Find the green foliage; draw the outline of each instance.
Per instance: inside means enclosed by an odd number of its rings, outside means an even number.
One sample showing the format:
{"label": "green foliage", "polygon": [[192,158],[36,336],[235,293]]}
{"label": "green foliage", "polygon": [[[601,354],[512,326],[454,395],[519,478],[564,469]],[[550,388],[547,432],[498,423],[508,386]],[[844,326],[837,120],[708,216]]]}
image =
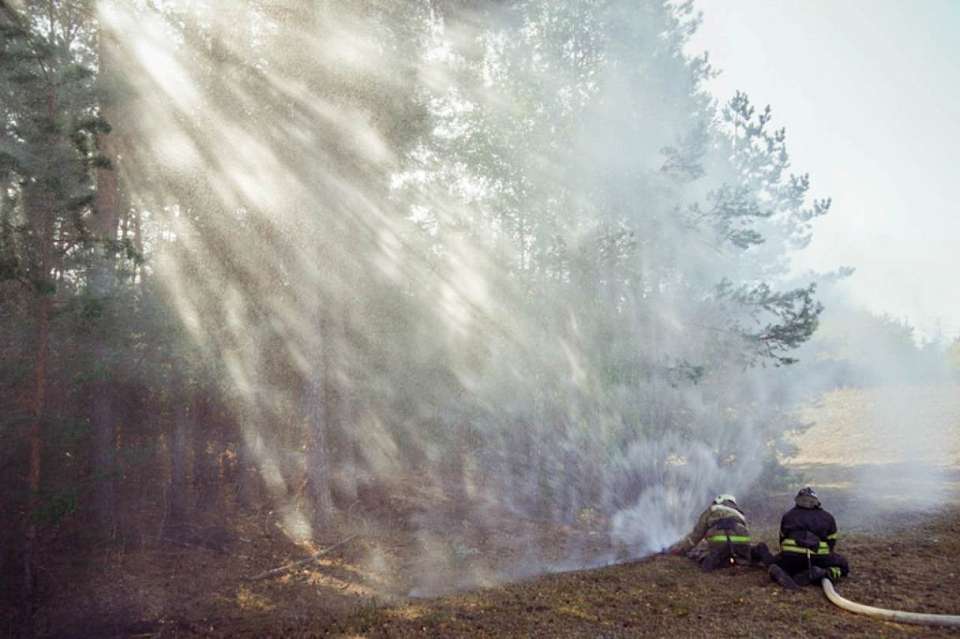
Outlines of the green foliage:
{"label": "green foliage", "polygon": [[735,288],[729,280],[722,280],[717,287],[718,300],[731,300],[740,306],[749,309],[749,317],[754,324],[760,324],[763,316],[768,316],[778,321],[764,323],[759,330],[751,331],[745,328],[738,329],[747,342],[753,344],[756,349],[748,358],[751,364],[768,357],[778,366],[796,363],[796,359],[783,354],[799,347],[811,337],[817,328],[823,305],[815,300],[816,283],[812,283],[806,287],[785,291],[773,291],[768,284],[744,285]]}
{"label": "green foliage", "polygon": [[[559,457],[557,439],[583,451],[568,472],[585,476],[599,472],[589,459],[619,458],[632,445],[682,438],[690,448],[703,445],[724,460],[730,441],[755,430],[760,444],[776,442],[792,422],[753,397],[761,376],[753,368],[781,368],[797,362],[796,351],[816,332],[822,310],[814,283],[787,282],[788,254],[810,242],[811,221],[829,211],[830,200],[810,198],[810,176],[790,174],[785,129],[774,129],[771,108],[757,109],[742,92],[718,111],[700,84],[713,73],[705,59],[688,60],[681,51],[697,20],[688,9],[658,2],[529,2],[505,6],[502,22],[466,40],[481,45],[452,49],[453,86],[427,96],[435,127],[411,156],[408,196],[415,205],[414,218],[442,273],[445,255],[456,254],[465,234],[499,267],[480,271],[512,316],[516,341],[489,334],[481,327],[463,341],[465,350],[481,343],[490,356],[478,376],[485,381],[477,404],[499,406],[506,439],[525,439]],[[537,424],[529,435],[517,433],[517,424]],[[446,214],[476,208],[476,216]]]}
{"label": "green foliage", "polygon": [[[29,284],[34,294],[43,296],[56,294],[56,285],[48,272],[52,264],[41,264],[41,256],[53,253],[43,245],[54,241],[46,235],[54,229],[76,229],[78,240],[83,241],[82,217],[90,211],[94,202],[91,171],[103,163],[97,157],[90,136],[110,129],[98,114],[94,92],[95,74],[89,66],[80,62],[85,43],[76,40],[72,47],[63,41],[48,39],[26,15],[14,21],[8,10],[3,16],[5,37],[0,43],[0,110],[0,190],[4,195],[0,249],[0,274],[3,279],[17,279]],[[64,253],[72,254],[69,246],[62,244],[57,248]]]}
{"label": "green foliage", "polygon": [[36,277],[31,280],[32,287],[36,295],[41,296],[49,296],[53,295],[57,292],[57,288],[56,284],[53,280],[48,278]]}
{"label": "green foliage", "polygon": [[[744,434],[755,428],[762,447],[788,427],[774,407],[753,405],[754,367],[787,365],[816,329],[822,309],[814,286],[785,281],[788,252],[809,242],[810,221],[828,211],[830,200],[811,200],[809,176],[789,174],[785,132],[741,93],[719,111],[701,85],[713,73],[706,58],[689,59],[683,50],[698,21],[691,5],[649,0],[523,0],[462,13],[413,3],[346,3],[332,20],[326,3],[303,3],[297,14],[319,31],[354,22],[377,36],[363,68],[345,69],[300,44],[301,29],[254,10],[225,25],[211,24],[182,8],[162,7],[154,18],[168,18],[171,52],[190,60],[180,80],[201,98],[188,117],[175,96],[143,92],[156,68],[126,82],[97,61],[96,25],[80,24],[73,46],[6,24],[11,36],[0,44],[0,188],[5,195],[0,223],[0,279],[28,283],[5,323],[29,323],[30,302],[52,295],[51,384],[69,423],[48,446],[84,458],[64,474],[88,467],[94,485],[150,463],[165,469],[179,409],[195,394],[230,405],[224,421],[243,421],[244,434],[299,459],[324,436],[357,455],[342,466],[372,476],[409,471],[432,477],[443,461],[470,455],[493,494],[515,495],[518,510],[572,518],[586,503],[608,517],[632,489],[664,480],[664,462],[686,445],[726,464]],[[106,388],[140,438],[106,461],[90,451],[89,408]],[[121,210],[137,214],[100,235],[95,181],[105,171],[120,180]],[[169,166],[151,144],[159,136],[199,148],[195,165]],[[58,522],[80,507],[80,492],[52,495],[35,517]],[[102,136],[117,135],[128,146],[108,157]],[[242,52],[217,46],[218,37],[250,43]],[[122,112],[127,97],[155,118]],[[124,115],[107,123],[104,104]]]}
{"label": "green foliage", "polygon": [[37,505],[30,518],[40,526],[55,526],[59,524],[78,510],[80,502],[80,494],[77,488],[66,488],[59,491],[46,493],[39,496]]}

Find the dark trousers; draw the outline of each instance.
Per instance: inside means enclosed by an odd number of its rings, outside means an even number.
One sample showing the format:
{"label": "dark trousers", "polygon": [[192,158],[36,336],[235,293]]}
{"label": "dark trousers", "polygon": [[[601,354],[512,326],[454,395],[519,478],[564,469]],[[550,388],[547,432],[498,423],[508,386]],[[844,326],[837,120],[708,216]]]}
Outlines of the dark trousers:
{"label": "dark trousers", "polygon": [[707,554],[700,560],[702,570],[709,572],[727,566],[735,564],[758,564],[766,566],[774,561],[774,557],[765,543],[760,543],[754,546],[744,543],[731,544],[720,544],[710,548]]}
{"label": "dark trousers", "polygon": [[842,577],[849,575],[849,563],[844,556],[834,552],[824,555],[809,555],[809,562],[807,554],[790,552],[781,552],[775,557],[773,562],[780,566],[786,572],[800,585],[810,582],[810,567],[813,566],[824,569],[835,567],[840,568]]}

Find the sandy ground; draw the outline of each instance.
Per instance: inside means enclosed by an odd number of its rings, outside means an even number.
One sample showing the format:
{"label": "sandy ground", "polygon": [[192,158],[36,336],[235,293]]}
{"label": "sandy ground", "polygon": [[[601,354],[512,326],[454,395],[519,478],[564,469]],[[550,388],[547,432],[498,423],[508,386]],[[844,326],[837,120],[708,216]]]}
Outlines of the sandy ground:
{"label": "sandy ground", "polygon": [[853,523],[864,519],[869,524],[877,515],[890,516],[899,511],[923,511],[933,513],[947,505],[960,503],[960,385],[937,386],[896,386],[865,390],[845,389],[825,394],[819,403],[802,412],[803,419],[815,425],[794,438],[799,453],[786,461],[787,465],[807,477],[826,498],[836,497],[838,515],[848,515]]}

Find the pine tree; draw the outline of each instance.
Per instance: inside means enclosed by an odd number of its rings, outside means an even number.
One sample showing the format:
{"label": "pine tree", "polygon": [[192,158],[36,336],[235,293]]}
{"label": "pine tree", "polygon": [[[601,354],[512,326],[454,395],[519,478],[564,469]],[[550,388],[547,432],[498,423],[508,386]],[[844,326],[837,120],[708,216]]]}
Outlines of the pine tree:
{"label": "pine tree", "polygon": [[96,113],[92,87],[93,74],[77,52],[85,43],[71,39],[65,25],[50,20],[45,24],[33,13],[20,14],[5,3],[0,3],[0,27],[3,36],[0,45],[0,93],[3,97],[0,145],[0,175],[4,196],[3,278],[18,284],[16,295],[30,310],[25,319],[34,327],[30,356],[30,418],[26,437],[28,453],[28,500],[26,504],[22,588],[25,615],[29,616],[34,604],[37,523],[42,505],[44,442],[51,435],[45,430],[49,419],[48,400],[51,341],[56,308],[65,301],[64,274],[76,267],[70,247],[85,247],[91,239],[83,217],[94,199],[93,172],[103,162],[94,145],[95,136],[106,126]]}

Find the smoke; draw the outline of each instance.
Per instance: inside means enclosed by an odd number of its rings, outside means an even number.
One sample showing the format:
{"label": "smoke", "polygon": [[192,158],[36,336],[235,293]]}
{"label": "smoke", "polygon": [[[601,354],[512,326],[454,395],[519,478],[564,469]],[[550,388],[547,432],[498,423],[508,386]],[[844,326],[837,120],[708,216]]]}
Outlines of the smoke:
{"label": "smoke", "polygon": [[[681,49],[696,20],[687,9],[660,2],[524,2],[467,10],[422,4],[240,3],[100,3],[100,18],[125,54],[112,61],[129,97],[114,117],[124,151],[119,166],[130,202],[144,212],[148,279],[172,306],[190,341],[198,377],[215,380],[243,434],[244,445],[290,538],[306,545],[338,515],[371,530],[391,530],[394,514],[418,546],[418,564],[410,569],[410,592],[424,594],[553,570],[601,564],[646,554],[679,538],[712,494],[749,489],[790,424],[776,395],[790,374],[776,363],[777,339],[789,340],[804,297],[776,297],[757,285],[784,272],[784,247],[808,233],[807,221],[826,210],[807,206],[806,185],[787,176],[782,141],[748,105],[726,121],[699,84],[710,72],[705,60],[685,58]],[[374,547],[366,563],[372,571],[389,569],[389,552]],[[481,549],[503,551],[501,566],[477,563]],[[566,531],[560,544],[540,541],[543,527]]]}
{"label": "smoke", "polygon": [[849,527],[870,527],[883,517],[888,517],[888,525],[905,525],[910,519],[904,515],[934,512],[956,499],[958,486],[956,469],[960,456],[960,401],[955,384],[931,383],[900,383],[835,389],[823,394],[818,403],[805,409],[803,416],[816,424],[797,438],[800,452],[790,459],[790,464],[821,486],[820,490]]}
{"label": "smoke", "polygon": [[795,450],[785,452],[785,460],[811,482],[818,483],[842,518],[868,528],[880,517],[900,513],[891,520],[899,525],[909,520],[902,513],[926,513],[941,508],[956,498],[960,413],[960,394],[949,368],[947,345],[942,341],[921,341],[908,323],[885,315],[878,315],[853,305],[846,294],[857,278],[850,268],[822,279],[821,296],[826,306],[819,331],[797,354],[800,359],[787,390],[807,428],[794,437]]}

